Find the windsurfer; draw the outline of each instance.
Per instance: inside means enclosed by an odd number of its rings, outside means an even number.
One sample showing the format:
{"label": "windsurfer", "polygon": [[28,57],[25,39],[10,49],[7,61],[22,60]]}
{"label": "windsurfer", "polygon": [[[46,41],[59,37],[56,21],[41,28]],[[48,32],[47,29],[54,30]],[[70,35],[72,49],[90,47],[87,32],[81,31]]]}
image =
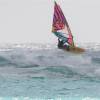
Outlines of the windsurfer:
{"label": "windsurfer", "polygon": [[63,40],[58,39],[58,48],[61,49],[67,49],[69,51],[70,48],[68,47],[70,47],[68,43],[66,42],[68,41],[64,42]]}
{"label": "windsurfer", "polygon": [[53,21],[52,28],[52,32],[57,36],[58,40],[58,48],[61,49],[68,51],[83,52],[84,50],[84,49],[76,47],[74,43],[72,34],[70,28],[66,19],[59,5],[55,2],[54,11]]}
{"label": "windsurfer", "polygon": [[62,40],[58,39],[58,48],[63,48],[63,44],[64,44]]}

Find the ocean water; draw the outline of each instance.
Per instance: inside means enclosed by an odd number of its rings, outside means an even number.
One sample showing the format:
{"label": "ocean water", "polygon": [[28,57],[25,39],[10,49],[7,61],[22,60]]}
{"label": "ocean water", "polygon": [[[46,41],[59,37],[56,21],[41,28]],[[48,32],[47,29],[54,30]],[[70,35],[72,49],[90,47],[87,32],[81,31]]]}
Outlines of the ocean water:
{"label": "ocean water", "polygon": [[48,44],[3,44],[1,45],[0,46],[0,100],[100,100],[100,45],[98,44],[86,44],[82,46],[86,48],[86,53],[79,54],[69,53],[59,49],[54,45]]}

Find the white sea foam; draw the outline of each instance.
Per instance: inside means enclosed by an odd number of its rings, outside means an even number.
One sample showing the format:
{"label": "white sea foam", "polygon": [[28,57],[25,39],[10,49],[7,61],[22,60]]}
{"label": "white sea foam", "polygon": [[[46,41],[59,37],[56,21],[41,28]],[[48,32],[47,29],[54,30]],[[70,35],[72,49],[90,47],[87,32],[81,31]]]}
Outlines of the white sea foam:
{"label": "white sea foam", "polygon": [[86,97],[81,100],[100,100],[97,98]]}
{"label": "white sea foam", "polygon": [[[0,50],[4,50],[17,48],[21,48],[34,49],[54,49],[58,47],[56,45],[58,44],[53,44],[47,43],[49,44],[45,44],[39,43],[41,44],[37,43],[23,43],[19,44],[15,43],[9,44],[5,43],[7,44],[0,44]],[[98,43],[77,43],[77,46],[83,47],[83,48],[91,50],[91,49],[94,50],[100,50],[100,44]]]}

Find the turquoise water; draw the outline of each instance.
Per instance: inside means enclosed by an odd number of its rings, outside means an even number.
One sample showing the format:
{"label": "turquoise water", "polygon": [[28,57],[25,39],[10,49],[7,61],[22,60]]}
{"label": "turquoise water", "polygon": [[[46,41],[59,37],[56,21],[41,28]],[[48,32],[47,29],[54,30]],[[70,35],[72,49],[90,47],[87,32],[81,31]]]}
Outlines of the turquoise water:
{"label": "turquoise water", "polygon": [[0,100],[99,100],[100,96],[100,51],[96,49],[95,50],[91,49],[87,49],[86,53],[80,54],[76,54],[68,53],[64,51],[58,49],[51,46],[51,47],[44,45],[38,45],[38,49],[36,45],[31,45],[33,46],[27,45],[24,46],[20,45],[9,45],[1,47],[0,52]]}

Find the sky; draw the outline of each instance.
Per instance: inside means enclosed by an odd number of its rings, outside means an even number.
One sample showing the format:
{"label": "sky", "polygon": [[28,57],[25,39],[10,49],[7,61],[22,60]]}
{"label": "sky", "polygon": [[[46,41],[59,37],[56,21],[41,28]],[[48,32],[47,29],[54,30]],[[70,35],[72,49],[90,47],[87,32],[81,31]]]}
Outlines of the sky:
{"label": "sky", "polygon": [[[54,6],[54,0],[0,0],[0,43],[56,43],[57,41],[57,39],[51,31],[52,25],[53,16]],[[57,2],[61,7],[65,15],[71,29],[72,33],[74,37],[74,41],[79,43],[83,42],[81,43],[95,42],[100,43],[100,10],[99,12],[100,6],[100,0],[56,0]]]}

